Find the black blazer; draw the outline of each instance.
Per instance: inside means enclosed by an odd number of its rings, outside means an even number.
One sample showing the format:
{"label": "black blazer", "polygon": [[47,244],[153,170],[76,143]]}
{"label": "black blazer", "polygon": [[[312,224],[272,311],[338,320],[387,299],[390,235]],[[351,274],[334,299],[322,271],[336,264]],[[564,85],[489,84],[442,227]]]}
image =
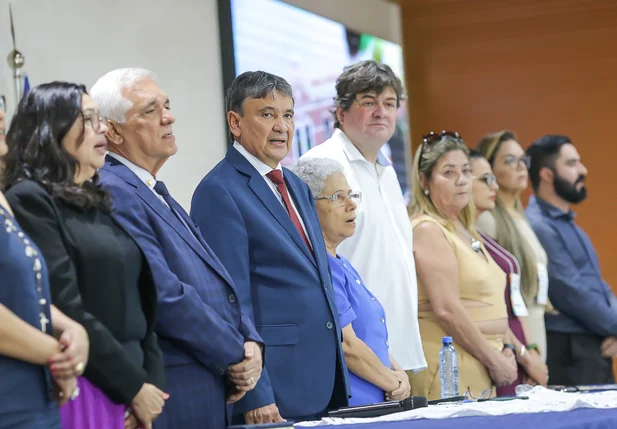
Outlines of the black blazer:
{"label": "black blazer", "polygon": [[[141,249],[142,266],[138,287],[141,309],[127,309],[128,289],[135,286],[126,284],[122,268],[125,261],[121,258],[118,235],[127,234],[117,223],[106,220],[107,225],[100,220],[107,214],[95,209],[81,211],[54,198],[37,182],[26,180],[16,184],[5,193],[21,227],[40,248],[49,268],[52,303],[68,316],[84,326],[90,338],[90,351],[89,362],[84,374],[94,385],[100,388],[115,402],[129,404],[146,381],[164,390],[163,360],[154,330],[157,296],[151,272]],[[145,338],[140,342],[144,358],[143,365],[125,348],[128,344],[127,334],[134,326],[134,321],[144,320],[139,310],[143,311],[147,327]],[[97,260],[105,269],[103,277],[97,268]]]}

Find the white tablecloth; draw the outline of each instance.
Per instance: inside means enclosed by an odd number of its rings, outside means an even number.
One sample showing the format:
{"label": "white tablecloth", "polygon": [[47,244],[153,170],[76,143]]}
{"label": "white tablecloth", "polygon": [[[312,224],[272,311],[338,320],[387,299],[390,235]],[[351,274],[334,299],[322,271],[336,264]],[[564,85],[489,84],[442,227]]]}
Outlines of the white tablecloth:
{"label": "white tablecloth", "polygon": [[358,423],[367,423],[397,421],[420,419],[441,419],[470,416],[494,416],[510,414],[552,412],[563,412],[581,408],[617,408],[617,391],[611,391],[595,393],[573,393],[557,392],[538,386],[523,395],[530,398],[526,400],[520,399],[505,401],[495,401],[437,405],[375,418],[325,418],[320,421],[297,423],[294,427],[312,427],[324,425],[336,425]]}

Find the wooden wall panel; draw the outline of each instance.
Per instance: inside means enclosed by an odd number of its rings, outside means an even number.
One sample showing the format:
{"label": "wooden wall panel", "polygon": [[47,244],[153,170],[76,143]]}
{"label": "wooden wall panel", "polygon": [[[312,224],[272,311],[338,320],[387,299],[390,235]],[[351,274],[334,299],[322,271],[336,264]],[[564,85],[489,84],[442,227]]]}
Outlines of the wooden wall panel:
{"label": "wooden wall panel", "polygon": [[584,203],[576,207],[577,221],[591,237],[598,252],[604,277],[617,290],[617,179],[617,143],[615,127],[617,123],[617,1],[531,0],[400,0],[412,138],[414,148],[425,131],[458,130],[472,148],[485,133],[505,128],[517,131],[522,146],[547,133],[565,134],[571,137],[590,173],[587,182],[589,197]]}

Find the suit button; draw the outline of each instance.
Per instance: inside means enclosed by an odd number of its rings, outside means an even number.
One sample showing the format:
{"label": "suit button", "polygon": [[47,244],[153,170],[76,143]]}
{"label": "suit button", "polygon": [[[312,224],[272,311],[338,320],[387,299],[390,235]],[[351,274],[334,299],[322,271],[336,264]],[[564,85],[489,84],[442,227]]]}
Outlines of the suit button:
{"label": "suit button", "polygon": [[230,296],[229,294],[228,301],[231,303],[235,303],[236,301],[236,296],[235,294],[231,294]]}
{"label": "suit button", "polygon": [[329,320],[326,324],[326,328],[328,329],[332,329],[333,327],[333,325]]}
{"label": "suit button", "polygon": [[381,318],[381,323],[384,324],[385,322],[385,318]]}

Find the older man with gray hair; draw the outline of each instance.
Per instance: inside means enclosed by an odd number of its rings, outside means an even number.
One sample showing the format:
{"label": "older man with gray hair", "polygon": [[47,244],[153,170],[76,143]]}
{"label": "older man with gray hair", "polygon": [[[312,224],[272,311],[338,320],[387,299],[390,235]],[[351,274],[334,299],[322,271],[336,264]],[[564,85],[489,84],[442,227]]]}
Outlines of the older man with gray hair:
{"label": "older man with gray hair", "polygon": [[337,253],[338,246],[345,240],[353,236],[356,228],[356,210],[362,199],[362,194],[351,189],[344,175],[343,167],[337,161],[325,158],[311,158],[298,161],[289,169],[295,173],[310,187],[315,199],[317,211],[328,255],[339,318],[343,334],[343,348],[349,373],[349,381],[351,392],[350,405],[355,406],[371,404],[389,400],[401,400],[410,395],[409,379],[405,372],[389,353],[386,313],[377,298],[367,289],[358,273],[349,261]]}
{"label": "older man with gray hair", "polygon": [[[226,402],[235,402],[254,387],[260,378],[262,367],[262,341],[251,322],[241,311],[233,280],[204,240],[186,212],[170,195],[164,183],[156,178],[159,169],[177,150],[172,126],[176,120],[170,112],[169,97],[156,83],[151,72],[143,69],[119,69],[110,72],[99,79],[91,90],[91,96],[96,101],[109,128],[107,136],[109,154],[100,174],[100,183],[112,194],[115,219],[135,239],[152,271],[158,294],[157,319],[156,329],[164,356],[169,396],[164,411],[156,423],[156,429],[181,429],[201,427],[221,429],[227,426]],[[151,422],[139,422],[149,428]]]}
{"label": "older man with gray hair", "polygon": [[372,61],[362,61],[346,68],[337,80],[335,103],[335,129],[331,138],[307,152],[300,159],[317,158],[335,159],[343,165],[345,175],[352,189],[362,192],[365,203],[356,210],[356,226],[354,235],[340,245],[338,252],[350,260],[366,282],[372,293],[382,302],[389,319],[390,351],[405,370],[417,371],[426,367],[417,318],[418,302],[417,282],[413,251],[412,230],[401,189],[394,169],[380,149],[392,138],[395,129],[397,109],[404,98],[402,83],[388,66]]}

